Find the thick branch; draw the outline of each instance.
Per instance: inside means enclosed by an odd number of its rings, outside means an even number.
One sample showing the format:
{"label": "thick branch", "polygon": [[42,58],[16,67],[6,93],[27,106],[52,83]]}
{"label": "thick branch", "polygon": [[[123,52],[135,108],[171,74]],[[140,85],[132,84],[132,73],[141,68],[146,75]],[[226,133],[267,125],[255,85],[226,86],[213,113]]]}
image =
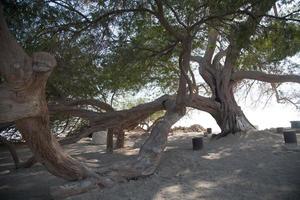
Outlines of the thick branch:
{"label": "thick branch", "polygon": [[234,73],[233,72],[231,79],[237,81],[244,79],[249,79],[261,81],[271,83],[276,83],[291,82],[300,83],[300,75],[293,75],[295,74],[288,75],[284,75],[268,74],[263,72],[255,71],[239,71]]}
{"label": "thick branch", "polygon": [[191,98],[186,98],[186,100],[185,101],[187,106],[190,107],[207,112],[211,114],[212,115],[217,115],[220,109],[220,105],[215,101],[210,98],[199,96],[201,95],[195,95]]}
{"label": "thick branch", "polygon": [[218,32],[215,30],[211,28],[210,30],[209,28],[208,35],[208,41],[205,53],[204,58],[207,63],[211,64],[211,62],[213,55],[215,51],[217,39],[218,37]]}
{"label": "thick branch", "polygon": [[84,109],[76,108],[72,106],[60,105],[61,104],[53,105],[49,106],[49,110],[51,114],[58,113],[70,114],[70,115],[84,118],[90,121],[90,125],[95,126],[99,129],[105,129],[117,127],[120,128],[128,128],[138,123],[146,118],[150,115],[157,111],[165,109],[164,102],[172,97],[165,95],[151,102],[139,105],[130,109],[123,110],[119,111],[113,111],[104,113],[100,113],[93,111]]}

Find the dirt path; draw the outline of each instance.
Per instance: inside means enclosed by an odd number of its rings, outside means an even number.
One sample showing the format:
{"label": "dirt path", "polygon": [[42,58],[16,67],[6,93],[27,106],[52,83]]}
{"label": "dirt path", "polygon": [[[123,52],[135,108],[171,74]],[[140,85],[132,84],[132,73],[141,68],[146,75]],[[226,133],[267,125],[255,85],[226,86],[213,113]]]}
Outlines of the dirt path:
{"label": "dirt path", "polygon": [[[277,133],[266,132],[254,132],[239,136],[231,136],[215,141],[205,140],[205,149],[195,152],[191,150],[191,138],[199,133],[176,133],[171,136],[160,166],[156,173],[152,176],[118,185],[112,188],[96,191],[70,198],[76,199],[135,200],[164,200],[171,199],[177,200],[188,199],[223,200],[260,199],[265,200],[272,199],[295,200],[300,199],[300,148],[287,147],[282,142],[282,136]],[[49,192],[49,186],[60,185],[63,181],[51,175],[39,164],[32,168],[15,171],[0,176],[0,191],[1,199],[51,199]],[[88,139],[79,143],[67,146],[67,151],[79,159],[85,160],[90,167],[94,167],[111,164],[118,160],[127,159],[136,155],[139,149],[133,149],[143,142],[132,135],[128,144],[128,148],[118,151],[112,155],[104,153],[104,146],[91,145]],[[0,173],[13,167],[8,153],[1,150],[0,155]],[[29,156],[27,149],[19,149],[20,156]]]}

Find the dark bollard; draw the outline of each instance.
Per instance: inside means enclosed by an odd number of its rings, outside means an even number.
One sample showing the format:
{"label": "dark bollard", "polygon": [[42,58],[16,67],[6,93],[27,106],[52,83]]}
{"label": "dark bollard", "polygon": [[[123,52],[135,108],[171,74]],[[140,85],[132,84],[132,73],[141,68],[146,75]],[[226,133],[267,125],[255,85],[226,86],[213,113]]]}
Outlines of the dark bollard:
{"label": "dark bollard", "polygon": [[212,133],[212,128],[207,128],[207,133],[210,134]]}
{"label": "dark bollard", "polygon": [[285,143],[296,143],[297,145],[297,141],[296,132],[291,130],[289,131],[285,131],[283,132],[284,138]]}
{"label": "dark bollard", "polygon": [[278,127],[276,131],[278,132],[276,133],[283,133],[283,129],[284,130],[282,127]]}
{"label": "dark bollard", "polygon": [[201,150],[203,147],[203,138],[201,137],[195,137],[197,138],[192,138],[192,142],[193,148],[194,151],[199,150]]}

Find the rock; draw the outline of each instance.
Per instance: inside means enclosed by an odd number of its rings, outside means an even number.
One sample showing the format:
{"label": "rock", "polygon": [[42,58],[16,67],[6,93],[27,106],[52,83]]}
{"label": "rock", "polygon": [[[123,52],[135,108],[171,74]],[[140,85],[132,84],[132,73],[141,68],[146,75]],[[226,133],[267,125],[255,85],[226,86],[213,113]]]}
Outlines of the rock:
{"label": "rock", "polygon": [[93,144],[104,145],[106,144],[107,140],[107,131],[101,131],[93,133],[92,138],[92,140]]}

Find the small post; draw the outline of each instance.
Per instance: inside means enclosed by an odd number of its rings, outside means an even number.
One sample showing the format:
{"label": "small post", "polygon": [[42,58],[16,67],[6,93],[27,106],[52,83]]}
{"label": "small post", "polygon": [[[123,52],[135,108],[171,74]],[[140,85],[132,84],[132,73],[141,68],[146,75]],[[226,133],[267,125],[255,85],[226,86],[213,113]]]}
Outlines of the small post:
{"label": "small post", "polygon": [[212,133],[212,128],[207,128],[207,133],[210,134]]}
{"label": "small post", "polygon": [[192,142],[193,148],[194,151],[201,150],[203,147],[203,138],[201,137],[194,137],[196,138],[192,138]]}
{"label": "small post", "polygon": [[285,131],[283,132],[284,138],[284,140],[286,144],[290,143],[294,143],[297,144],[297,140],[296,133],[294,130],[288,130],[290,131]]}

